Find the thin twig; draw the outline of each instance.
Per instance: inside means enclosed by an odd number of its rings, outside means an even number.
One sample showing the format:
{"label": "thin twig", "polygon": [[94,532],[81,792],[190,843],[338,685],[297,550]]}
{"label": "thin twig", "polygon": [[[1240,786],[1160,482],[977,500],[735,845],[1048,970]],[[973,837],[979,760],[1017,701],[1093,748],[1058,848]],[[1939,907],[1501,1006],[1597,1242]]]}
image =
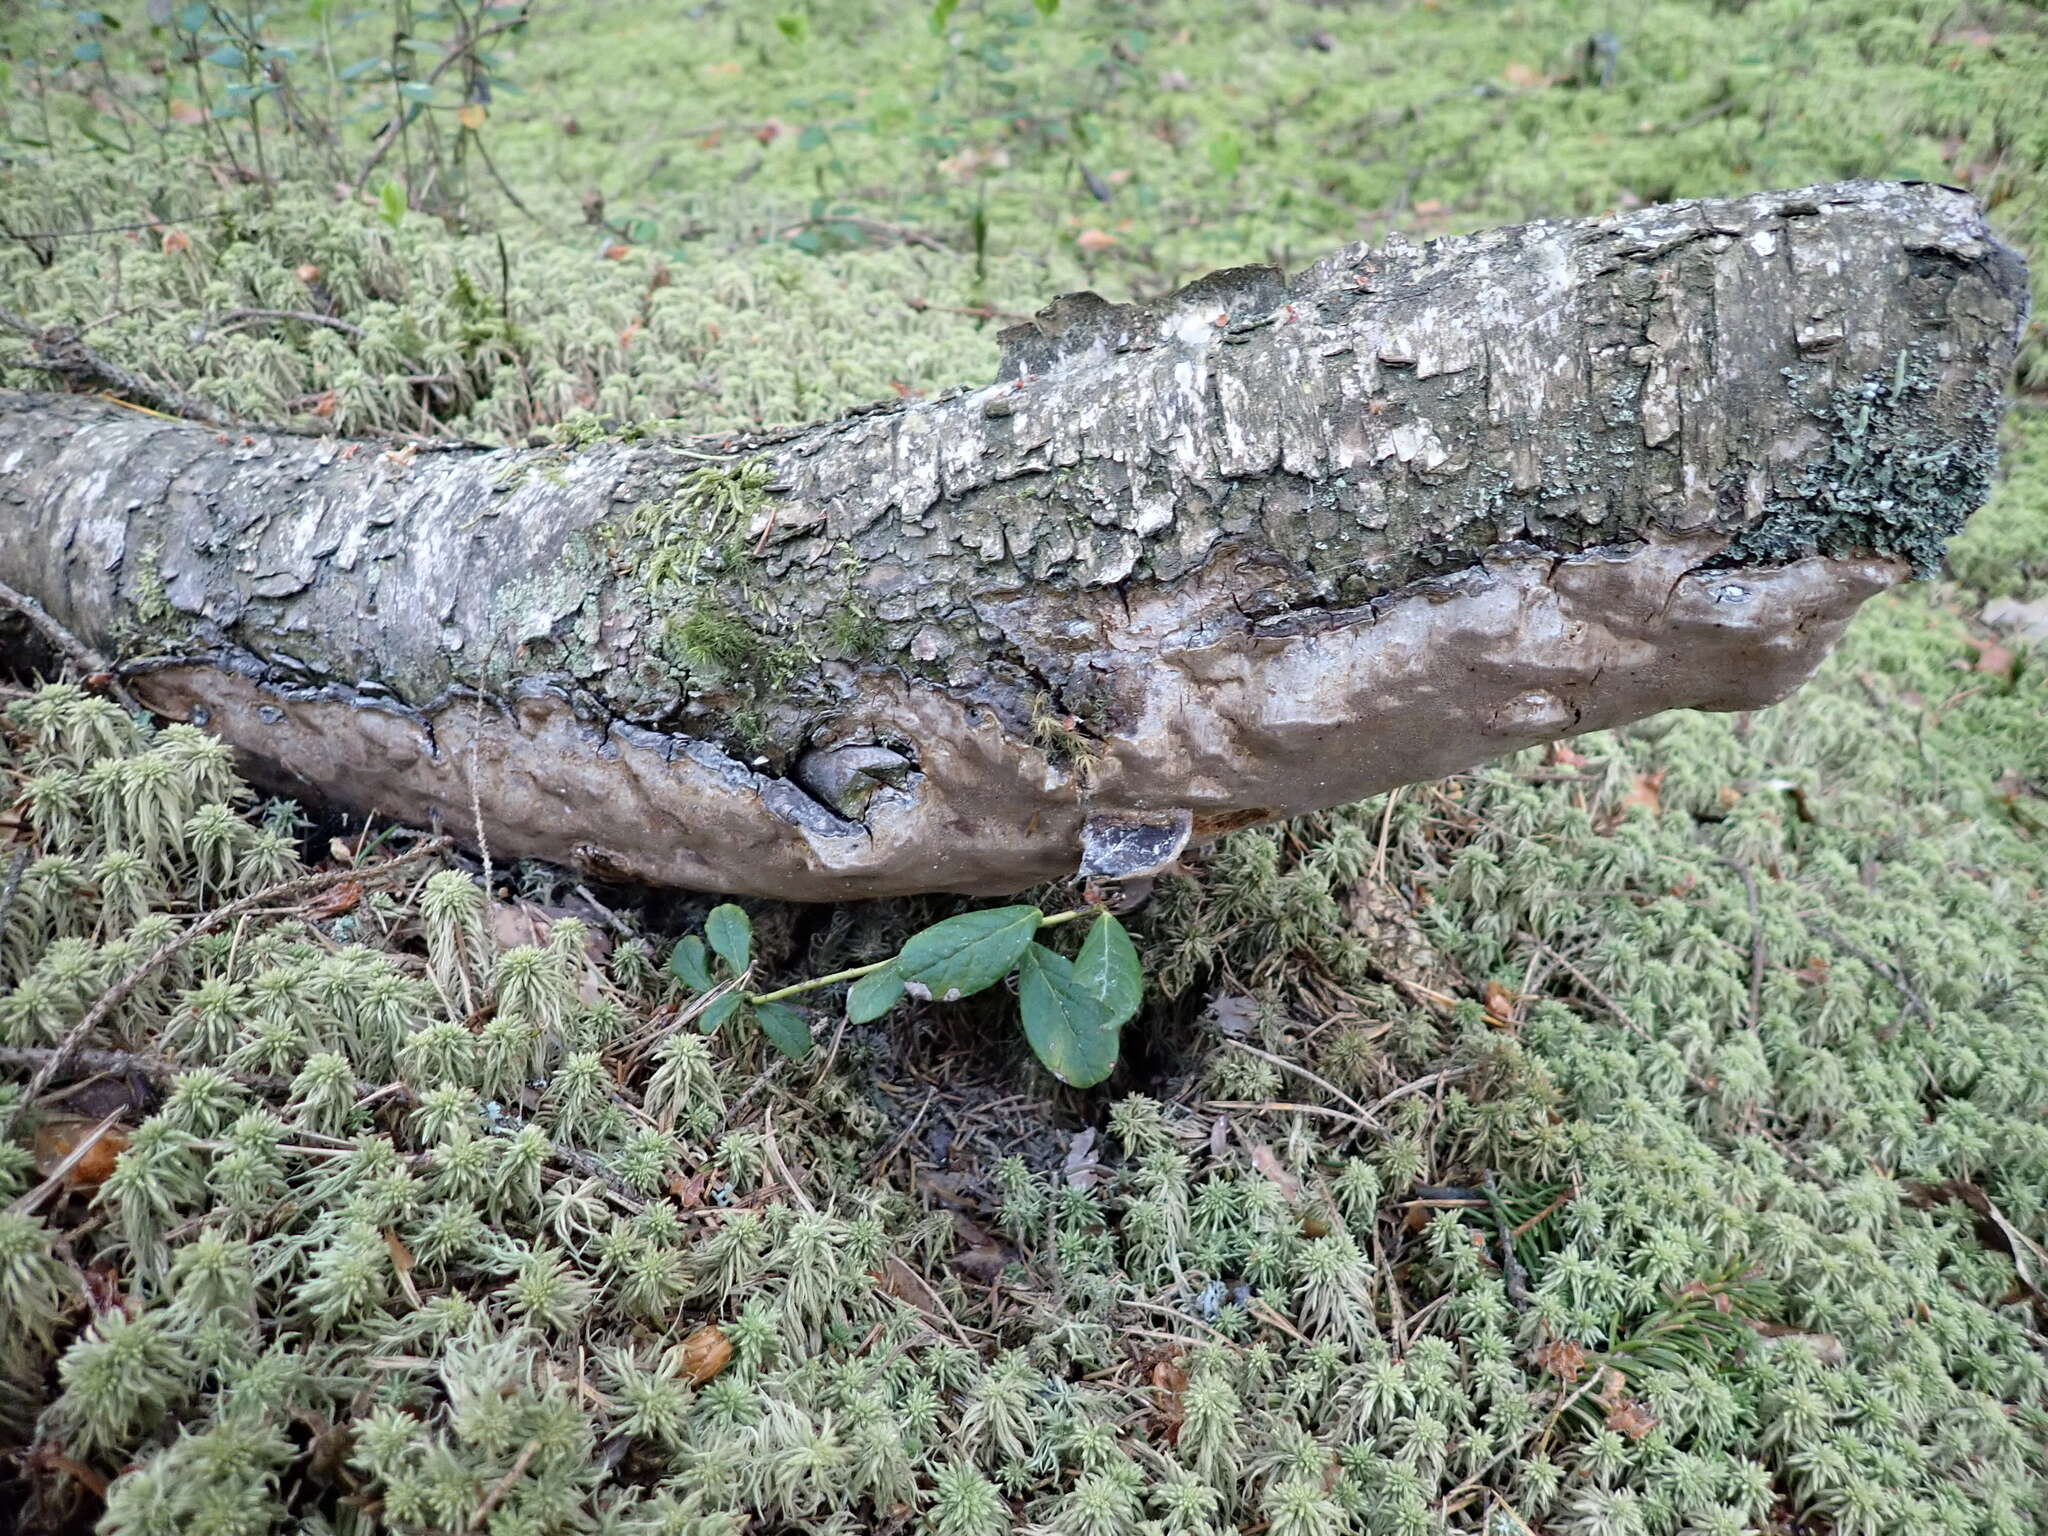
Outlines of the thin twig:
{"label": "thin twig", "polygon": [[1937,1022],[1931,1010],[1901,973],[1897,971],[1876,955],[1847,939],[1829,927],[1816,923],[1809,923],[1810,927],[1825,940],[1844,949],[1873,969],[1896,989],[1916,1014],[1932,1029],[1937,1028]]}
{"label": "thin twig", "polygon": [[276,903],[297,903],[333,887],[353,881],[366,882],[449,847],[450,839],[438,836],[371,868],[330,870],[283,882],[205,914],[149,956],[106,992],[66,1035],[49,1059],[33,1075],[25,1092],[18,1098],[0,1131],[3,1135],[24,1107],[33,1102],[92,1034],[147,977],[195,941],[248,911]]}
{"label": "thin twig", "polygon": [[481,859],[483,891],[487,902],[492,901],[493,872],[491,855],[483,821],[478,782],[478,754],[483,721],[483,694],[480,687],[477,693],[469,747],[468,784],[471,811]]}
{"label": "thin twig", "polygon": [[[104,234],[127,233],[165,228],[166,220],[153,218],[140,222],[94,226],[67,230],[16,231],[0,224],[0,236],[25,243],[42,240],[93,238]],[[188,214],[177,220],[177,224],[188,225],[207,220],[235,217],[235,209]]]}
{"label": "thin twig", "polygon": [[1381,820],[1372,872],[1372,878],[1375,884],[1382,882],[1384,878],[1389,842],[1392,815],[1402,789],[1398,786],[1386,795]]}
{"label": "thin twig", "polygon": [[[1539,1432],[1532,1426],[1504,1448],[1477,1473],[1446,1495],[1439,1505],[1439,1513],[1445,1512],[1458,1497],[1484,1485],[1484,1481],[1501,1463],[1522,1450]],[[1589,1370],[1586,1381],[1569,1397],[1560,1402],[1542,1428],[1541,1433],[1547,1436],[1560,1417],[1601,1380],[1605,1370],[1596,1367]]]}
{"label": "thin twig", "polygon": [[1722,861],[1738,872],[1744,882],[1752,927],[1746,1023],[1752,1033],[1760,1030],[1762,989],[1767,955],[1758,888],[1754,873],[1746,862],[1731,859]]}
{"label": "thin twig", "polygon": [[[41,329],[16,313],[0,308],[0,324],[29,340],[36,356],[25,365],[72,385],[85,384],[92,390],[109,390],[166,413],[220,427],[242,430],[245,424],[235,422],[205,403],[168,386],[161,385],[105,359],[86,346],[78,332],[66,326]],[[259,430],[272,431],[279,429],[262,426]]]}
{"label": "thin twig", "polygon": [[138,713],[148,713],[115,675],[109,663],[95,651],[86,645],[49,614],[40,601],[0,582],[0,601],[18,612],[69,660],[89,677],[105,679],[103,685],[125,709]]}
{"label": "thin twig", "polygon": [[1373,1115],[1404,1096],[1420,1092],[1457,1080],[1469,1075],[1472,1069],[1468,1067],[1452,1067],[1436,1071],[1394,1089],[1370,1106],[1367,1113]]}
{"label": "thin twig", "polygon": [[223,332],[237,329],[245,323],[261,320],[297,322],[330,329],[359,338],[365,337],[367,333],[363,327],[335,317],[312,312],[265,309],[240,309],[227,313],[216,328]]}
{"label": "thin twig", "polygon": [[1377,1131],[1381,1128],[1374,1122],[1333,1106],[1284,1101],[1205,1100],[1204,1109],[1234,1110],[1271,1113],[1299,1113],[1316,1115],[1345,1122],[1365,1130]]}
{"label": "thin twig", "polygon": [[870,1185],[880,1176],[906,1144],[922,1123],[938,1096],[938,1089],[929,1088],[925,1099],[914,1117],[878,1160],[869,1166],[863,1182]]}
{"label": "thin twig", "polygon": [[1496,1171],[1490,1168],[1485,1171],[1484,1185],[1497,1230],[1505,1287],[1512,1303],[1519,1310],[1526,1310],[1529,1300],[1526,1278],[1514,1249],[1513,1237],[1501,1205]]}
{"label": "thin twig", "polygon": [[764,1112],[764,1148],[780,1179],[808,1214],[816,1215],[816,1209],[783,1158],[774,1133],[772,1118],[772,1106]]}
{"label": "thin twig", "polygon": [[488,1516],[530,1465],[541,1448],[541,1442],[537,1438],[526,1443],[508,1471],[486,1495],[472,1514],[467,1525],[467,1531],[474,1532],[482,1528]]}
{"label": "thin twig", "polygon": [[1353,1098],[1305,1067],[1240,1040],[1224,1037],[1224,1044],[1246,1052],[1282,1069],[1293,1073],[1325,1091],[1353,1112],[1365,1124],[1374,1129],[1379,1129],[1371,1114]]}
{"label": "thin twig", "polygon": [[[60,1070],[94,1076],[138,1076],[154,1082],[168,1082],[194,1069],[170,1058],[144,1053],[112,1050],[76,1049],[61,1063]],[[60,1046],[0,1046],[0,1066],[40,1069],[60,1053]],[[232,1081],[252,1091],[272,1096],[283,1096],[290,1092],[292,1080],[282,1076],[243,1073],[215,1068]],[[355,1085],[360,1097],[380,1090],[378,1085],[362,1081]]]}

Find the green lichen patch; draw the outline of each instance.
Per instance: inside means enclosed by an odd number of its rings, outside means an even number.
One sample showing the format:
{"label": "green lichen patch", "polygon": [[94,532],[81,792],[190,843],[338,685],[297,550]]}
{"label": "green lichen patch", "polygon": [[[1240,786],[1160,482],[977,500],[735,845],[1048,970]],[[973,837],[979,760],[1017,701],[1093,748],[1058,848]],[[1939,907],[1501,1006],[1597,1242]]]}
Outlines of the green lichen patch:
{"label": "green lichen patch", "polygon": [[1775,565],[1817,554],[1839,557],[1864,552],[1907,559],[1917,577],[1930,578],[1940,569],[1945,546],[1989,495],[1997,462],[1997,412],[1988,410],[1958,434],[1948,423],[1938,429],[1915,407],[1931,395],[1932,386],[1908,353],[1902,353],[1890,374],[1874,374],[1835,392],[1817,416],[1828,433],[1827,450],[1788,495],[1777,498],[1757,525],[1738,534],[1718,563],[1729,565]]}

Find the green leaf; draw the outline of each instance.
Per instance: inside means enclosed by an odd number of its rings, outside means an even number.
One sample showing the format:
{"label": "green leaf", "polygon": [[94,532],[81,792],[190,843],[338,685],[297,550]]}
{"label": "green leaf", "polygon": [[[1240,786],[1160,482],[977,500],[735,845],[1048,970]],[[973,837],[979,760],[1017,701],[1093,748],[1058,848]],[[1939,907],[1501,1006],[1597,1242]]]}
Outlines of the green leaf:
{"label": "green leaf", "polygon": [[698,1016],[696,1022],[701,1033],[708,1035],[715,1033],[735,1012],[744,1000],[744,995],[736,989],[716,998]]}
{"label": "green leaf", "polygon": [[380,190],[380,218],[395,230],[402,223],[407,209],[406,191],[394,180],[385,180]]}
{"label": "green leaf", "polygon": [[720,956],[735,975],[743,973],[750,963],[752,938],[751,923],[745,911],[736,905],[727,903],[713,909],[706,920],[705,937],[714,951]]}
{"label": "green leaf", "polygon": [[1061,0],[1033,0],[1034,5],[1041,17],[1049,19],[1057,13]]}
{"label": "green leaf", "polygon": [[895,965],[888,965],[857,980],[849,990],[846,1003],[848,1021],[855,1024],[870,1022],[888,1012],[905,993],[905,980]]}
{"label": "green leaf", "polygon": [[1101,1003],[1077,978],[1073,964],[1043,945],[1031,944],[1024,951],[1019,966],[1019,999],[1023,1028],[1035,1055],[1059,1080],[1084,1089],[1102,1082],[1114,1069],[1118,1053],[1118,1030]]}
{"label": "green leaf", "polygon": [[669,971],[694,992],[701,993],[709,991],[713,985],[708,966],[706,948],[700,936],[690,935],[679,941],[672,950],[668,963]]}
{"label": "green leaf", "polygon": [[794,1008],[781,1003],[764,1003],[756,1006],[755,1014],[764,1035],[779,1052],[790,1059],[800,1061],[813,1050],[813,1042],[808,1025],[803,1015]]}
{"label": "green leaf", "polygon": [[827,141],[827,133],[821,125],[811,124],[805,127],[799,137],[797,148],[801,151],[807,151],[823,146]]}
{"label": "green leaf", "polygon": [[1135,1014],[1143,999],[1143,973],[1135,947],[1120,921],[1106,910],[1096,918],[1073,966],[1076,982],[1100,1004],[1109,1027],[1119,1028]]}
{"label": "green leaf", "polygon": [[242,49],[232,44],[223,44],[206,55],[207,61],[225,69],[239,69],[244,66],[246,57]]}
{"label": "green leaf", "polygon": [[930,23],[932,31],[936,34],[943,34],[949,21],[957,8],[959,0],[936,0],[930,14]]}
{"label": "green leaf", "polygon": [[935,924],[910,938],[896,960],[904,980],[925,986],[934,1000],[948,1002],[981,991],[1006,976],[1029,944],[1043,917],[1038,907],[1015,905],[964,914]]}

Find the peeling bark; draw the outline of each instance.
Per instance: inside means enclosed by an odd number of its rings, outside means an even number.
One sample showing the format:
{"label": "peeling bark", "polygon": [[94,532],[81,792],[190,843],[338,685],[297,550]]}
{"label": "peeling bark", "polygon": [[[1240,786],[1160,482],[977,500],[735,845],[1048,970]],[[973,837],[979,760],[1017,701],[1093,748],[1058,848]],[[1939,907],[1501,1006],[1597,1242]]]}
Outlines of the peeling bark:
{"label": "peeling bark", "polygon": [[1126,873],[1198,836],[1356,798],[1546,740],[1677,707],[1748,709],[1778,699],[1809,675],[1861,600],[1935,562],[1991,482],[2000,398],[2027,302],[2024,268],[1962,192],[1925,184],[1855,183],[1334,253],[1293,279],[1261,267],[1216,274],[1146,307],[1069,296],[1010,334],[998,382],[757,441],[608,440],[573,448],[397,453],[328,439],[226,434],[77,397],[0,395],[0,576],[104,651],[150,707],[220,733],[270,787],[473,835],[473,798],[495,854],[541,856],[598,876],[812,900],[927,891],[1006,892],[1081,866]]}

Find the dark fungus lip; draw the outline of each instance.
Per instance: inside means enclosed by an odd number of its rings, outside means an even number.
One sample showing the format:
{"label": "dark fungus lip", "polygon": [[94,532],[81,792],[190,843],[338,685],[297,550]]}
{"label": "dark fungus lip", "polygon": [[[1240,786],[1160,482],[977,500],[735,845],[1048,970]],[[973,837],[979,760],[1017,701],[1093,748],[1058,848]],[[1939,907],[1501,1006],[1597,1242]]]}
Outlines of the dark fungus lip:
{"label": "dark fungus lip", "polygon": [[231,438],[72,397],[0,400],[0,472],[15,515],[0,522],[0,574],[101,648],[139,633],[157,654],[128,671],[142,699],[228,739],[267,786],[456,831],[480,824],[493,850],[651,883],[814,901],[941,891],[1000,895],[1053,877],[1144,878],[1194,838],[1460,770],[1523,746],[1676,708],[1753,709],[1802,683],[1864,598],[1932,564],[1990,485],[2002,391],[2027,306],[2024,268],[1967,195],[1927,184],[1857,182],[1333,252],[1290,280],[1271,268],[1233,268],[1141,306],[1071,295],[1008,336],[1001,380],[711,451],[654,441],[407,457],[280,435]]}
{"label": "dark fungus lip", "polygon": [[340,689],[286,700],[260,680],[193,666],[154,669],[133,679],[146,701],[176,718],[206,711],[208,728],[239,745],[259,778],[278,790],[375,784],[382,814],[458,829],[472,817],[468,783],[493,810],[492,843],[583,869],[600,878],[720,889],[737,895],[845,899],[939,890],[995,895],[1078,873],[1109,879],[1142,877],[1172,862],[1199,828],[1211,836],[1243,821],[1318,809],[1452,771],[1545,739],[1609,727],[1667,708],[1753,709],[1783,696],[1808,677],[1862,600],[1907,576],[1902,560],[1808,558],[1776,569],[1733,572],[1710,567],[1719,540],[1644,540],[1619,558],[1562,562],[1536,553],[1489,563],[1487,580],[1451,596],[1417,595],[1350,622],[1278,639],[1244,630],[1193,650],[1108,658],[1129,725],[1103,737],[1085,775],[1061,771],[949,694],[887,676],[865,707],[915,744],[916,770],[871,788],[853,817],[820,802],[811,786],[763,774],[696,738],[590,725],[566,696],[535,688],[503,708],[451,703],[426,722],[363,706]]}

